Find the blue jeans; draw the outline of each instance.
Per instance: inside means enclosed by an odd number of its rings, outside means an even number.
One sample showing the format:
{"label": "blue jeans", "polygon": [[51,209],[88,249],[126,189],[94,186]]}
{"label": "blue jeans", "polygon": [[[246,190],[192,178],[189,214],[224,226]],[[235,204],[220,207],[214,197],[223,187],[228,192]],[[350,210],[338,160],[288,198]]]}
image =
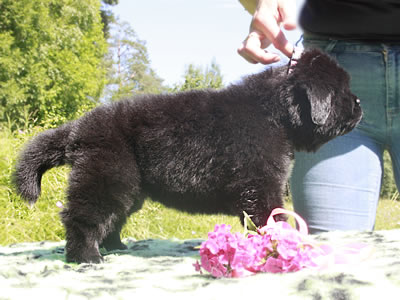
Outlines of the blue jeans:
{"label": "blue jeans", "polygon": [[336,59],[342,67],[348,71],[351,77],[351,90],[361,101],[361,106],[363,110],[363,119],[356,129],[344,136],[337,138],[326,144],[315,153],[296,153],[294,166],[291,178],[291,189],[294,207],[295,211],[306,220],[312,233],[334,230],[373,230],[380,191],[383,166],[383,152],[386,148],[391,156],[398,190],[400,186],[400,44],[368,43],[353,41],[322,39],[306,36],[304,42],[305,48],[317,47],[328,53]]}

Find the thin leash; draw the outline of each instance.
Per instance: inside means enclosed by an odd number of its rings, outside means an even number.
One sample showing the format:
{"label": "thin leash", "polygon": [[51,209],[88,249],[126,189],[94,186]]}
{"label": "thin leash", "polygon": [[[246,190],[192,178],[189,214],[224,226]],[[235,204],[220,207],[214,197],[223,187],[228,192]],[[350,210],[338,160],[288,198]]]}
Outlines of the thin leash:
{"label": "thin leash", "polygon": [[292,55],[289,61],[288,65],[287,74],[289,74],[293,71],[293,67],[297,64],[297,62],[300,58],[303,52],[303,49],[299,47],[300,42],[304,41],[303,40],[303,35],[301,35],[301,36],[297,42],[295,44]]}

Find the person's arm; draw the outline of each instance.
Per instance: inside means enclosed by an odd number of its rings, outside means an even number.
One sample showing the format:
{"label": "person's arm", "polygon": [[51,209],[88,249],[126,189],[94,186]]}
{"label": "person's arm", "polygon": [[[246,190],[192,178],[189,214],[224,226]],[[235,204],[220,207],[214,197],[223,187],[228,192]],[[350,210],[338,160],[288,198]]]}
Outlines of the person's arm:
{"label": "person's arm", "polygon": [[293,45],[288,42],[281,28],[281,26],[287,30],[292,30],[296,28],[296,8],[295,0],[239,0],[242,4],[250,13],[254,10],[252,22],[251,22],[249,34],[238,49],[238,53],[248,61],[254,63],[270,64],[279,61],[279,55],[267,52],[265,48],[272,44],[285,55],[291,57],[293,50]]}

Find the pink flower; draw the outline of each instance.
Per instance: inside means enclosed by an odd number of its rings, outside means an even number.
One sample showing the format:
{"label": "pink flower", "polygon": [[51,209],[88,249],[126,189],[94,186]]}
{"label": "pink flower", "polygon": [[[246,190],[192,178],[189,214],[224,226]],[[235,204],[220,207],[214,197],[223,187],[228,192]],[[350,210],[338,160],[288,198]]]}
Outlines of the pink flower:
{"label": "pink flower", "polygon": [[251,244],[251,240],[240,234],[233,234],[230,232],[231,226],[222,224],[224,225],[216,225],[213,232],[209,233],[207,241],[203,242],[200,249],[201,263],[202,268],[216,277],[236,277],[245,276],[253,273],[248,267],[254,264],[254,254],[255,252]]}
{"label": "pink flower", "polygon": [[[223,224],[215,226],[214,231],[208,234],[208,239],[201,244],[200,251],[201,261],[194,264],[196,271],[205,270],[215,277],[242,277],[261,272],[281,273],[298,271],[305,268],[322,268],[328,266],[334,254],[337,262],[349,261],[349,257],[353,258],[362,251],[368,255],[368,248],[360,244],[349,245],[344,251],[335,253],[334,248],[327,245],[317,245],[308,239],[306,224],[297,214],[280,209],[276,209],[271,214],[266,226],[257,229],[245,213],[245,222],[250,228],[247,235],[236,233],[231,233],[231,226]],[[280,213],[288,213],[295,216],[300,226],[299,231],[293,228],[286,222],[275,222],[273,216]]]}

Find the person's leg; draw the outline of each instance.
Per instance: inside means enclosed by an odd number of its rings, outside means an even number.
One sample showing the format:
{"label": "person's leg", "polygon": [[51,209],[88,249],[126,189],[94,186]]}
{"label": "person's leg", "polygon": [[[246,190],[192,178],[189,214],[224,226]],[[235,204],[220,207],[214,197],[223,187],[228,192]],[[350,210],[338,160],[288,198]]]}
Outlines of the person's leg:
{"label": "person's leg", "polygon": [[301,152],[296,154],[296,160],[291,179],[291,189],[294,207],[295,211],[307,221],[310,232],[315,233],[323,231],[352,229],[353,230],[372,230],[374,226],[377,203],[379,198],[382,171],[382,146],[370,139],[366,138],[357,130],[336,139],[325,145],[315,154]]}
{"label": "person's leg", "polygon": [[361,105],[363,109],[363,119],[357,129],[342,137],[337,138],[323,146],[315,153],[296,153],[294,166],[291,179],[291,191],[295,211],[307,221],[311,232],[338,230],[372,230],[375,222],[376,209],[379,196],[382,173],[382,153],[385,145],[386,127],[385,109],[386,89],[385,80],[386,72],[383,49],[380,45],[366,45],[346,42],[318,41],[313,45],[311,41],[306,41],[306,46],[311,47],[315,46],[324,49],[338,60],[341,65],[349,72],[352,79],[351,84],[352,91],[361,99]]}

